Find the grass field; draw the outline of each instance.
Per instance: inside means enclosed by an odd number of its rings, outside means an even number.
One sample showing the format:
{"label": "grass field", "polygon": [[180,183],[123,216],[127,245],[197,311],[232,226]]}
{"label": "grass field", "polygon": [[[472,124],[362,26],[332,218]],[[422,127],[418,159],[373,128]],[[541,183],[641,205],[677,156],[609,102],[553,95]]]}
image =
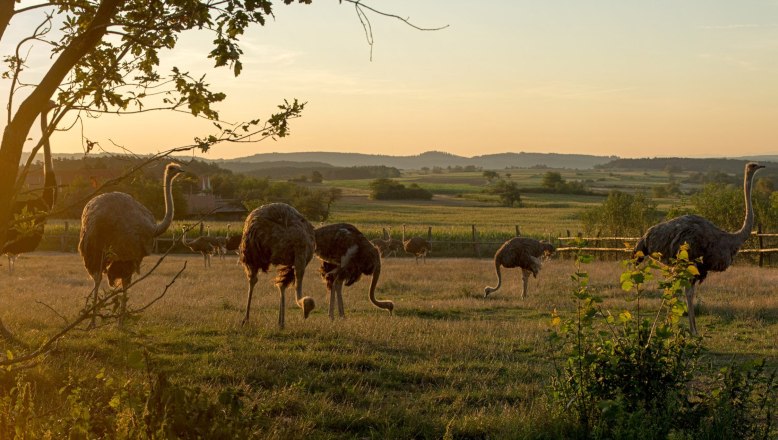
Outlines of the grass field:
{"label": "grass field", "polygon": [[[36,400],[50,412],[64,405],[56,384],[66,382],[69,375],[97,375],[102,369],[118,383],[144,380],[146,369],[133,360],[138,352],[147,349],[155,370],[165,372],[174,383],[197,386],[213,397],[227,386],[241,391],[258,410],[255,438],[443,438],[488,438],[557,437],[546,389],[561,354],[549,343],[551,311],[555,309],[564,315],[572,313],[570,275],[575,269],[569,260],[554,259],[545,265],[538,278],[531,280],[528,299],[519,298],[520,278],[516,271],[505,271],[504,287],[484,301],[483,286],[495,284],[495,274],[490,259],[429,259],[425,266],[406,259],[385,259],[377,297],[396,302],[394,317],[370,305],[367,296],[368,278],[345,290],[346,319],[328,320],[326,291],[316,272],[316,260],[308,267],[304,291],[315,298],[318,308],[303,322],[301,311],[288,303],[285,331],[276,329],[278,297],[268,275],[261,276],[254,299],[251,324],[240,327],[247,279],[233,258],[204,269],[197,255],[169,257],[155,274],[131,291],[131,306],[154,298],[188,259],[188,268],[163,299],[154,305],[124,332],[112,326],[71,334],[46,358],[24,374],[36,383]],[[699,289],[698,324],[707,348],[703,369],[710,372],[731,362],[764,356],[774,368],[778,361],[778,270],[736,265],[723,274],[712,274]],[[77,255],[39,252],[20,257],[14,277],[0,270],[0,315],[7,326],[32,345],[58,330],[62,320],[47,305],[70,317],[82,307],[91,284]],[[604,298],[605,307],[618,310],[626,305],[618,283],[621,267],[612,261],[588,264],[593,289]],[[647,307],[657,307],[656,296]]]}

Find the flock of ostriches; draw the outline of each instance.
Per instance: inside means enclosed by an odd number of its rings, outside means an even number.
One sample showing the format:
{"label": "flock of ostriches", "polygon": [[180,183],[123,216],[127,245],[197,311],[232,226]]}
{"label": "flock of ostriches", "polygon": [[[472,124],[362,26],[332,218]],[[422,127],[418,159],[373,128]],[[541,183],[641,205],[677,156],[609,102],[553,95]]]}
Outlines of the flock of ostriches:
{"label": "flock of ostriches", "polygon": [[[334,320],[336,303],[340,317],[344,316],[342,285],[351,286],[364,275],[370,275],[369,300],[376,306],[393,313],[393,301],[375,299],[375,292],[381,269],[381,257],[405,251],[424,261],[431,250],[429,238],[413,237],[406,239],[404,225],[402,240],[392,239],[384,228],[384,237],[370,241],[354,226],[346,223],[332,224],[315,228],[292,206],[282,203],[271,203],[253,210],[245,220],[242,234],[215,237],[203,236],[188,241],[185,228],[181,242],[190,249],[203,255],[204,265],[209,266],[212,252],[235,250],[248,278],[248,293],[243,325],[249,321],[252,296],[260,270],[266,273],[272,265],[277,267],[276,283],[280,294],[278,327],[284,328],[285,291],[290,284],[295,284],[295,301],[306,319],[315,306],[314,298],[303,296],[303,280],[306,267],[315,254],[321,261],[320,272],[329,292],[329,317]],[[107,276],[109,284],[122,289],[120,317],[125,314],[128,288],[144,257],[150,254],[154,240],[168,229],[174,217],[172,181],[185,171],[178,163],[169,163],[164,172],[165,216],[158,223],[150,211],[128,194],[115,191],[98,195],[87,203],[82,213],[79,251],[87,271],[94,282],[91,300],[96,302],[103,275]],[[633,249],[636,256],[643,257],[659,253],[664,261],[676,255],[681,245],[688,242],[690,259],[700,272],[686,292],[690,330],[697,334],[694,312],[695,286],[706,278],[708,271],[725,271],[753,229],[754,221],[751,193],[754,175],[762,166],[756,163],[747,163],[744,174],[745,217],[741,229],[733,233],[722,230],[704,218],[694,215],[676,217],[649,228]],[[16,256],[36,249],[42,238],[46,217],[56,201],[57,190],[48,138],[47,116],[53,105],[41,111],[44,159],[44,186],[41,197],[14,203],[15,219],[32,218],[32,226],[11,225],[1,252],[8,256],[9,271],[13,273]],[[493,257],[498,285],[484,288],[484,298],[499,289],[502,279],[500,267],[521,269],[523,282],[522,298],[526,296],[529,275],[537,276],[543,260],[555,251],[551,244],[524,237],[516,237],[503,244]]]}

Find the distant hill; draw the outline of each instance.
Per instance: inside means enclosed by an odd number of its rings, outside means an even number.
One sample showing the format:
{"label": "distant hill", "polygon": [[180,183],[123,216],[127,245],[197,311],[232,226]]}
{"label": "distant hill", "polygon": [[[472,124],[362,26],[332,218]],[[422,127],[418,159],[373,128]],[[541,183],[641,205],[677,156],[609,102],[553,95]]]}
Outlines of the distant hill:
{"label": "distant hill", "polygon": [[[660,158],[619,159],[597,166],[598,169],[627,170],[648,170],[667,171],[672,169],[676,171],[687,171],[701,173],[720,172],[737,176],[742,176],[745,164],[751,161],[756,161],[767,167],[760,171],[758,177],[769,177],[775,180],[778,179],[778,161],[772,162],[753,157],[747,159],[739,158],[677,158],[666,157]],[[774,156],[761,156],[765,158]]]}
{"label": "distant hill", "polygon": [[597,165],[603,164],[618,158],[614,156],[600,156],[577,154],[533,153],[506,153],[467,157],[436,151],[430,151],[418,155],[404,156],[377,155],[356,153],[323,152],[275,153],[262,153],[236,159],[215,161],[222,167],[231,168],[230,163],[303,162],[319,162],[338,167],[369,166],[383,165],[400,169],[414,169],[440,167],[444,168],[470,165],[486,169],[525,168],[544,166],[555,168],[590,169]]}

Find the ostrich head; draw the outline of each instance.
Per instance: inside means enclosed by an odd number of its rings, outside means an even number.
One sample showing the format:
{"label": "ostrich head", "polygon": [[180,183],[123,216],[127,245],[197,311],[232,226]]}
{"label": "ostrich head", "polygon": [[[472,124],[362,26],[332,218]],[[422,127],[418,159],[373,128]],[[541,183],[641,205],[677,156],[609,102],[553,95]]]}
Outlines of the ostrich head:
{"label": "ostrich head", "polygon": [[745,171],[746,175],[751,176],[758,170],[766,167],[755,162],[748,162],[745,167]]}
{"label": "ostrich head", "polygon": [[315,302],[313,298],[309,297],[305,297],[302,299],[302,303],[304,315],[304,319],[306,319],[309,315],[311,311],[315,308]]}
{"label": "ostrich head", "polygon": [[543,251],[543,260],[548,260],[554,254],[556,249],[555,248],[552,244],[545,242],[541,242],[541,246]]}
{"label": "ostrich head", "polygon": [[173,179],[181,174],[185,173],[184,169],[179,163],[171,162],[166,166],[165,171],[165,175],[172,180]]}

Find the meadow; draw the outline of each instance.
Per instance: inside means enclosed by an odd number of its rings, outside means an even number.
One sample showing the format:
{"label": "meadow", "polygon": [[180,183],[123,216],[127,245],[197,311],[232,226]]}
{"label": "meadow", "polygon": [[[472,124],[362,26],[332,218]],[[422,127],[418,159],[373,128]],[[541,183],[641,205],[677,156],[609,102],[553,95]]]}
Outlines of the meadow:
{"label": "meadow", "polygon": [[[316,270],[316,259],[309,265],[304,284],[306,294],[315,297],[317,308],[306,321],[291,300],[287,305],[286,330],[277,330],[278,295],[268,274],[261,276],[255,294],[250,325],[240,327],[247,279],[233,256],[204,269],[196,255],[176,255],[168,257],[154,274],[131,291],[130,306],[143,304],[155,297],[188,260],[187,268],[163,298],[121,331],[112,324],[92,331],[76,331],[57,345],[54,351],[22,374],[36,384],[34,396],[41,412],[58,414],[69,407],[74,378],[80,378],[80,392],[96,402],[116,403],[108,396],[91,396],[87,390],[93,382],[110,380],[119,391],[148,380],[149,372],[162,373],[173,383],[197,389],[214,401],[224,389],[231,389],[252,407],[252,438],[557,438],[562,436],[547,388],[564,355],[550,342],[552,310],[568,317],[573,311],[570,275],[575,269],[570,260],[552,259],[531,283],[528,299],[520,299],[520,276],[517,271],[505,271],[503,288],[484,300],[483,288],[496,282],[491,260],[432,258],[422,265],[405,258],[385,258],[377,297],[396,302],[394,316],[372,306],[367,299],[368,277],[345,290],[346,319],[328,320],[327,296]],[[778,367],[778,270],[738,264],[721,274],[712,274],[699,290],[698,323],[707,349],[702,368],[712,375],[720,366],[755,358],[767,358],[770,366]],[[38,252],[20,257],[14,277],[1,272],[0,307],[4,323],[30,345],[41,341],[81,308],[92,285],[77,254]],[[628,305],[618,283],[622,267],[616,262],[596,262],[583,267],[590,273],[592,289],[604,299],[603,307],[617,311]],[[643,307],[655,308],[659,300],[654,294]],[[0,375],[0,388],[9,389],[8,379]],[[78,415],[63,413],[66,422]],[[143,268],[150,267],[155,258],[148,258]],[[60,383],[72,384],[59,390]],[[96,410],[91,420],[97,424]]]}

